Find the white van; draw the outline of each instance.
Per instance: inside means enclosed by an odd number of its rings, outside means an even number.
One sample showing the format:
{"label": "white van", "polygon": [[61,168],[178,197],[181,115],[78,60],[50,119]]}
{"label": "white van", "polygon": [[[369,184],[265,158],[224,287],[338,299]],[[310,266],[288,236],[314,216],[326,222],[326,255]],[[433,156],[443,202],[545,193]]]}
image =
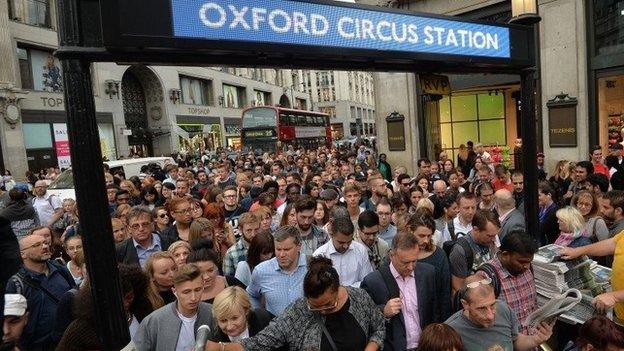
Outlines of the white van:
{"label": "white van", "polygon": [[[112,174],[122,169],[127,179],[133,176],[139,176],[141,167],[153,163],[159,164],[162,169],[168,164],[173,164],[174,160],[170,157],[150,157],[148,158],[138,158],[119,160],[106,162],[110,168],[110,173]],[[52,181],[48,187],[48,193],[58,196],[62,199],[70,198],[75,200],[75,195],[73,173],[71,167],[61,173],[56,179]]]}

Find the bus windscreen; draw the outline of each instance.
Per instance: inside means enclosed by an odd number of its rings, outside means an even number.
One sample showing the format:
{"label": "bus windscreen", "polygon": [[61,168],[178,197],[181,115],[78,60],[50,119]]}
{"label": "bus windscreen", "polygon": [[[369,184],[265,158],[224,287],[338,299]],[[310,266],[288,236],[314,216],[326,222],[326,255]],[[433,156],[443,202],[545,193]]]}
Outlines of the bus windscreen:
{"label": "bus windscreen", "polygon": [[276,127],[276,110],[272,108],[264,108],[260,107],[247,110],[243,115],[242,122],[244,128],[271,127]]}

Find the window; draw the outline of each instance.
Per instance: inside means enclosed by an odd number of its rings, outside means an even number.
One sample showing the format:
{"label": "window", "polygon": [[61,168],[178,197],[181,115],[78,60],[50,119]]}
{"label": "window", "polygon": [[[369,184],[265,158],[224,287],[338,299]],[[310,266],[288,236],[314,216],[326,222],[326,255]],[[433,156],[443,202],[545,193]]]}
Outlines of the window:
{"label": "window", "polygon": [[10,19],[16,21],[27,24],[40,27],[51,28],[50,4],[50,0],[8,0]]}
{"label": "window", "polygon": [[38,50],[18,47],[17,51],[19,62],[20,76],[22,84],[22,89],[26,89],[51,92],[63,92],[62,74],[60,62],[53,56],[52,52]]}
{"label": "window", "polygon": [[22,128],[24,137],[25,149],[39,149],[52,148],[53,146],[52,133],[50,124],[46,123],[24,123]]}
{"label": "window", "polygon": [[450,150],[455,154],[461,143],[465,145],[467,141],[480,142],[486,145],[504,145],[508,142],[506,138],[505,107],[505,94],[475,93],[466,95],[444,96],[439,103],[440,129],[443,149]]}
{"label": "window", "polygon": [[202,79],[180,75],[180,83],[182,94],[182,101],[184,104],[201,105],[214,105],[213,89],[211,80]]}
{"label": "window", "polygon": [[351,106],[350,109],[351,118],[354,119],[356,118],[356,110],[354,106]]}
{"label": "window", "polygon": [[258,90],[254,90],[254,96],[255,106],[263,106],[272,105],[271,93]]}
{"label": "window", "polygon": [[223,88],[224,106],[228,108],[243,108],[246,104],[247,99],[246,98],[246,90],[244,87],[240,87],[226,84],[223,84]]}
{"label": "window", "polygon": [[595,43],[595,55],[599,55],[620,53],[624,51],[624,27],[622,23],[622,15],[624,12],[624,0],[593,0],[594,6],[593,16]]}

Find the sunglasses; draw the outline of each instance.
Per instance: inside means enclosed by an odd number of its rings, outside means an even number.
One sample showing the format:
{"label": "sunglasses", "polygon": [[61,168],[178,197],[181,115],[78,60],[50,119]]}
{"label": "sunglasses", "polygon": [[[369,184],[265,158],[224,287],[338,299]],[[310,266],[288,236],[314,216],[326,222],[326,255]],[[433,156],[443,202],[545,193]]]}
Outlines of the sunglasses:
{"label": "sunglasses", "polygon": [[336,308],[338,304],[338,299],[336,299],[336,300],[333,304],[329,306],[317,307],[312,307],[308,302],[307,306],[309,311],[313,312],[317,312],[331,310]]}
{"label": "sunglasses", "polygon": [[485,278],[479,281],[472,282],[467,284],[466,287],[468,289],[473,289],[478,287],[481,285],[489,285],[492,283],[492,279],[488,277],[489,278]]}
{"label": "sunglasses", "polygon": [[164,214],[166,213],[158,215],[159,218],[164,218],[168,217],[168,214]]}

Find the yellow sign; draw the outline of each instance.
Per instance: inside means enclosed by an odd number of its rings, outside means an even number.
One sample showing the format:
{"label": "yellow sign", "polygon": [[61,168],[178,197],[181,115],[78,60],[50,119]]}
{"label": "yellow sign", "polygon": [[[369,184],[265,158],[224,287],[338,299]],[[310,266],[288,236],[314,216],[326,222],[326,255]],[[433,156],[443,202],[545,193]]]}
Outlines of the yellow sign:
{"label": "yellow sign", "polygon": [[451,93],[450,83],[447,76],[435,75],[419,75],[422,91],[424,94],[447,95]]}

